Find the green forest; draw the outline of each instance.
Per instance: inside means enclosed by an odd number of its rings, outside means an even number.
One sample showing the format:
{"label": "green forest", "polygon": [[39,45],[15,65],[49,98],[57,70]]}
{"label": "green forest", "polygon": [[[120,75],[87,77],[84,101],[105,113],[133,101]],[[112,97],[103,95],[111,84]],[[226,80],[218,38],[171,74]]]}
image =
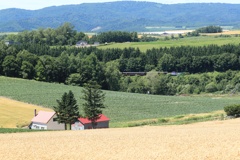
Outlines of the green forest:
{"label": "green forest", "polygon": [[[145,53],[138,48],[126,48],[122,49],[116,48],[100,49],[97,47],[75,47],[76,41],[84,40],[91,44],[97,41],[104,45],[107,42],[136,42],[146,40],[146,37],[140,39],[136,32],[126,32],[116,31],[99,33],[90,37],[82,32],[77,32],[71,24],[66,23],[55,29],[42,29],[31,31],[26,31],[15,34],[4,35],[0,44],[0,75],[49,82],[62,83],[70,85],[82,86],[89,81],[96,81],[104,90],[108,90],[148,94],[165,95],[194,94],[207,93],[237,93],[240,89],[240,74],[239,70],[240,66],[240,44],[211,45],[205,46],[193,46],[163,47],[148,49]],[[124,72],[140,72],[144,75],[128,75]],[[11,41],[12,45],[5,45],[6,40]]]}

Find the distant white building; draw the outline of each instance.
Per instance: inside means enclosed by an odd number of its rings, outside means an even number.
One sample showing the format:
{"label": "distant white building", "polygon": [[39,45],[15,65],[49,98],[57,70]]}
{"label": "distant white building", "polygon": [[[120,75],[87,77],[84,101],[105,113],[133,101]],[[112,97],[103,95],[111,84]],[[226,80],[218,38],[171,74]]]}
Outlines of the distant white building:
{"label": "distant white building", "polygon": [[76,47],[87,47],[88,45],[89,44],[85,41],[81,40],[82,41],[78,41],[76,44]]}
{"label": "distant white building", "polygon": [[29,128],[34,129],[51,130],[65,130],[65,125],[62,123],[59,124],[57,121],[53,121],[55,120],[53,119],[57,117],[55,112],[39,111],[37,115],[35,110],[35,116],[31,121],[31,125],[30,123]]}
{"label": "distant white building", "polygon": [[5,45],[9,46],[10,45],[14,44],[14,42],[12,41],[5,41]]}

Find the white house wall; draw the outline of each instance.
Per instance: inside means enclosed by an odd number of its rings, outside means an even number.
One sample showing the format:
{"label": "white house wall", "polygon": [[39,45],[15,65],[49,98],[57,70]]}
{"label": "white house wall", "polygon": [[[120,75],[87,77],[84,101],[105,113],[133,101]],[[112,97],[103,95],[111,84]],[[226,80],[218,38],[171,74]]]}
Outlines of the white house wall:
{"label": "white house wall", "polygon": [[75,122],[73,125],[72,123],[71,130],[84,130],[84,125],[80,122],[76,121],[78,122]]}
{"label": "white house wall", "polygon": [[47,129],[47,125],[45,124],[44,124],[33,122],[31,126],[31,129],[33,129],[46,130]]}

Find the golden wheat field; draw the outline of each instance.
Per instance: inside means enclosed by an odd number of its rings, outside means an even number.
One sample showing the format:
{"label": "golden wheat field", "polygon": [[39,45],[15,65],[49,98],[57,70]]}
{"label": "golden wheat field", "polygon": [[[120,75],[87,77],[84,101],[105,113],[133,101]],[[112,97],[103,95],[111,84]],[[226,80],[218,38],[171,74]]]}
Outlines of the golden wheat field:
{"label": "golden wheat field", "polygon": [[32,117],[33,119],[34,113],[34,109],[38,110],[51,111],[53,110],[46,108],[45,108],[38,106],[21,102],[3,97],[0,97],[0,127],[11,128],[21,127],[26,126],[29,124],[30,124]]}
{"label": "golden wheat field", "polygon": [[1,160],[11,160],[15,159],[22,160],[44,159],[51,160],[73,160],[77,159],[84,160],[164,160],[225,160],[227,159],[236,160],[240,159],[240,119],[234,119],[236,120],[214,121],[195,124],[176,126],[150,126],[130,128],[101,129],[97,130],[71,131],[60,131],[40,132],[5,134],[0,134],[0,150]]}
{"label": "golden wheat field", "polygon": [[240,34],[240,30],[224,30],[223,32],[219,33],[205,33],[202,35],[235,35]]}

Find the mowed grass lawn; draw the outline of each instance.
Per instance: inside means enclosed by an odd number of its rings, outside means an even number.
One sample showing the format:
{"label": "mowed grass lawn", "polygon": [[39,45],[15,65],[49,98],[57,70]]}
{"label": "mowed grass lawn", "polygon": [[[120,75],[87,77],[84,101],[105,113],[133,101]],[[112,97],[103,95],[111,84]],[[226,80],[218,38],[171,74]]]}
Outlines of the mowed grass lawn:
{"label": "mowed grass lawn", "polygon": [[134,48],[138,48],[142,51],[144,52],[149,49],[155,48],[166,47],[189,46],[204,46],[216,44],[216,45],[233,44],[239,44],[240,42],[240,38],[232,36],[233,37],[217,37],[217,38],[214,36],[201,36],[197,37],[187,37],[180,39],[168,40],[166,41],[162,40],[151,42],[139,42],[115,43],[111,43],[107,45],[104,45],[97,47],[101,49],[114,48],[118,48],[122,49],[131,47]]}
{"label": "mowed grass lawn", "polygon": [[[162,96],[156,95],[138,94],[119,92],[108,91],[104,91],[106,94],[105,104],[108,106],[104,111],[104,115],[105,113],[111,120],[110,127],[119,127],[123,126],[127,122],[158,118],[171,117],[179,115],[206,113],[219,110],[223,110],[224,106],[232,104],[238,104],[240,101],[240,96],[212,96]],[[62,84],[40,82],[32,80],[27,80],[12,78],[0,77],[0,96],[7,97],[17,100],[37,105],[46,107],[51,108],[57,104],[55,99],[60,99],[64,92],[69,92],[67,91],[72,90],[78,103],[82,114],[82,105],[81,105],[83,101],[80,97],[82,96],[82,88],[75,86],[70,86]],[[22,112],[19,109],[18,112]],[[2,116],[1,112],[0,116]]]}

